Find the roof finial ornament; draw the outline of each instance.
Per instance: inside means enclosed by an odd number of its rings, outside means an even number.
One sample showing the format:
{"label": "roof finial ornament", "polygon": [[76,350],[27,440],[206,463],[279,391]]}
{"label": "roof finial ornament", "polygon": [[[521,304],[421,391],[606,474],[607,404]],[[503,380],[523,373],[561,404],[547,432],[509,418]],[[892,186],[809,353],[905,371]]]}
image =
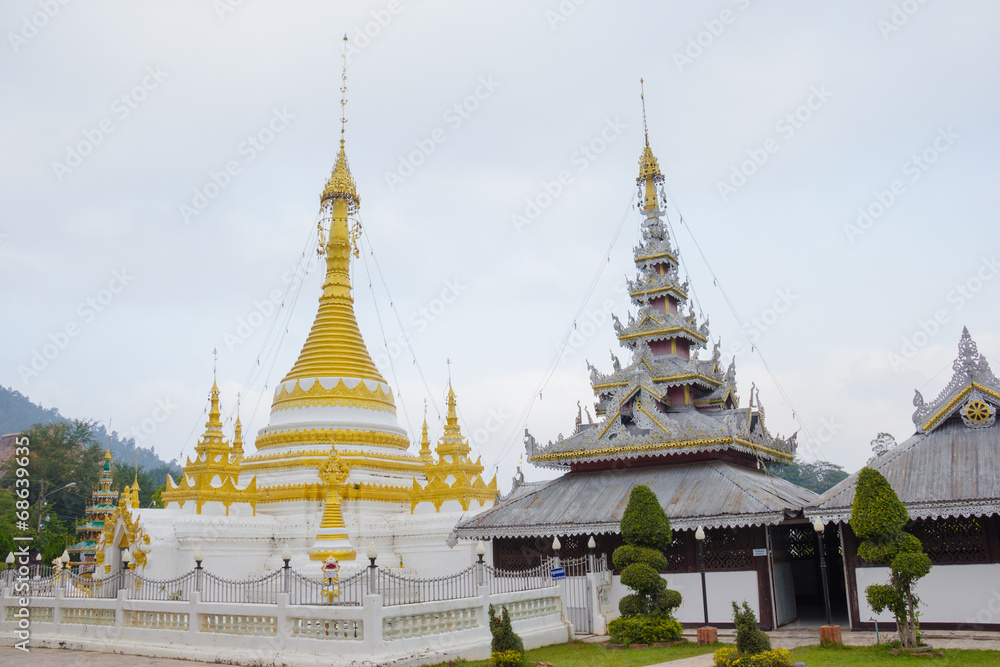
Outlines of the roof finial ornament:
{"label": "roof finial ornament", "polygon": [[217,386],[217,361],[218,359],[217,348],[213,348],[213,386]]}
{"label": "roof finial ornament", "polygon": [[346,119],[346,94],[347,90],[346,79],[347,51],[348,37],[345,32],[343,39],[344,44],[342,56],[343,60],[342,79],[342,83],[341,90],[342,94],[341,103],[341,142],[343,145],[344,141]]}
{"label": "roof finial ornament", "polygon": [[647,125],[646,120],[646,116],[644,96],[644,79],[640,77],[640,84],[641,92],[640,96],[642,104],[643,120],[643,128],[644,132],[645,144],[648,148],[649,145]]}

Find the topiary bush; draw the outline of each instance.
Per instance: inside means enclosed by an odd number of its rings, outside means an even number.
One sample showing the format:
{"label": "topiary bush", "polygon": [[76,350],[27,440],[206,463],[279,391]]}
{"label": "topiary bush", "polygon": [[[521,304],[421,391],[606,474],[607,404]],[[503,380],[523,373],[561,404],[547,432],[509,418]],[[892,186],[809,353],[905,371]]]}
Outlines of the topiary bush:
{"label": "topiary bush", "polygon": [[713,655],[715,667],[790,667],[792,663],[790,653],[787,649],[774,649],[751,655],[742,655],[734,648],[727,647],[718,650]]}
{"label": "topiary bush", "polygon": [[633,564],[640,563],[644,563],[657,571],[661,571],[666,569],[668,565],[666,558],[660,550],[652,548],[629,544],[625,544],[615,550],[612,556],[612,561],[616,569],[620,571]]}
{"label": "topiary bush", "polygon": [[850,524],[856,535],[863,540],[858,547],[858,556],[871,563],[888,564],[891,572],[889,584],[872,584],[866,590],[866,598],[871,608],[877,613],[888,610],[895,616],[901,645],[906,648],[916,648],[918,641],[917,608],[919,601],[914,589],[917,580],[929,573],[931,566],[930,558],[924,553],[919,539],[903,530],[908,518],[906,509],[886,479],[878,471],[865,467],[859,473],[856,484]]}
{"label": "topiary bush", "polygon": [[643,485],[636,485],[631,489],[630,497],[621,522],[621,530],[624,541],[629,545],[645,547],[661,551],[669,546],[673,539],[669,521],[656,496],[649,488]]}
{"label": "topiary bush", "polygon": [[636,592],[622,598],[619,604],[619,611],[622,617],[646,615],[670,617],[675,609],[680,606],[681,598],[679,592],[668,590],[659,571],[667,568],[667,562],[661,550],[672,542],[672,532],[667,518],[655,495],[648,487],[638,485],[633,488],[621,522],[621,531],[626,544],[616,549],[612,556],[612,561],[621,572],[621,582]]}
{"label": "topiary bush", "polygon": [[758,628],[757,617],[746,601],[742,601],[742,606],[737,606],[736,601],[732,602],[734,623],[736,627],[736,649],[741,656],[758,654],[771,649],[770,638]]}
{"label": "topiary bush", "polygon": [[612,643],[625,645],[638,644],[650,644],[658,642],[668,642],[677,641],[681,639],[683,629],[682,624],[666,614],[654,616],[634,616],[618,618],[609,623],[608,630]]}
{"label": "topiary bush", "polygon": [[490,663],[491,667],[522,667],[526,664],[524,656],[516,651],[512,651],[495,652],[491,654]]}
{"label": "topiary bush", "polygon": [[[491,604],[488,609],[490,626],[492,636],[491,647],[491,663],[496,667],[520,667],[525,664],[525,652],[522,640],[513,630],[507,608],[503,606],[501,616],[496,616],[495,608]],[[516,657],[516,661],[511,663],[512,655]],[[499,659],[503,662],[493,662]]]}

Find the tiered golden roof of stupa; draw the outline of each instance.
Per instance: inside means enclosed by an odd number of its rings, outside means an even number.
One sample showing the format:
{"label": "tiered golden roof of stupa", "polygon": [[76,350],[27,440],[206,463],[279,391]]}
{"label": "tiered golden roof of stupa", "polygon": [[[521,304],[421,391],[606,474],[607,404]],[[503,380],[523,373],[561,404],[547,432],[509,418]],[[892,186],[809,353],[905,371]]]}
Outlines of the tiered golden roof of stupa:
{"label": "tiered golden roof of stupa", "polygon": [[[219,389],[214,381],[210,394],[211,405],[205,432],[198,442],[194,461],[188,458],[183,470],[180,483],[176,483],[171,476],[167,475],[167,487],[162,493],[162,500],[165,506],[175,502],[182,508],[188,500],[196,503],[196,513],[200,514],[205,503],[215,501],[224,504],[227,514],[232,503],[249,503],[255,511],[257,499],[256,479],[252,477],[249,483],[239,488],[242,448],[237,449],[229,443],[223,435],[219,399]],[[237,426],[237,441],[241,442],[241,428]]]}
{"label": "tiered golden roof of stupa", "polygon": [[437,512],[445,501],[456,499],[464,510],[468,511],[471,501],[476,500],[482,505],[495,499],[497,490],[496,475],[488,485],[482,479],[483,466],[479,457],[474,463],[469,457],[470,447],[458,424],[456,396],[449,383],[448,410],[444,431],[435,450],[438,458],[436,462],[429,456],[428,446],[426,416],[424,421],[421,457],[425,461],[424,469],[428,482],[423,487],[415,479],[411,493],[411,512],[420,502],[433,502]]}

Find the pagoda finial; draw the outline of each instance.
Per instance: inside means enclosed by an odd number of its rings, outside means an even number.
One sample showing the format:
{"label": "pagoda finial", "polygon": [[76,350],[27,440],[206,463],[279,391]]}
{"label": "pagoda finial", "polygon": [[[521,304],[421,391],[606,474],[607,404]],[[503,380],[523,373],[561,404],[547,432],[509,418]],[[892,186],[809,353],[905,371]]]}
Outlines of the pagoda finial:
{"label": "pagoda finial", "polygon": [[[325,209],[330,208],[334,217],[351,215],[358,210],[360,203],[354,180],[350,172],[345,150],[346,105],[347,80],[346,76],[347,54],[347,38],[345,34],[344,43],[341,94],[341,131],[340,148],[334,169],[321,196],[321,206]],[[333,203],[338,200],[343,201],[346,207],[342,212]],[[335,232],[331,230],[330,244],[334,243]],[[320,231],[320,237],[322,242],[322,225]]]}
{"label": "pagoda finial", "polygon": [[642,104],[643,122],[643,127],[645,142],[645,146],[648,147],[649,146],[647,125],[646,118],[646,114],[644,96],[644,80],[640,77],[640,84],[641,92],[640,96]]}
{"label": "pagoda finial", "polygon": [[641,92],[641,100],[643,112],[644,147],[639,162],[640,172],[636,182],[643,189],[641,193],[643,198],[642,209],[647,212],[647,217],[654,217],[649,214],[659,209],[659,204],[656,189],[656,185],[663,182],[664,178],[659,168],[658,162],[651,150],[648,138],[648,130],[646,120],[644,92],[644,80],[640,78]]}
{"label": "pagoda finial", "polygon": [[422,429],[421,444],[419,455],[421,459],[428,461],[432,461],[432,451],[430,445],[427,418],[427,402],[425,398],[424,405],[424,417]]}
{"label": "pagoda finial", "polygon": [[240,418],[240,409],[241,395],[238,391],[237,400],[236,419],[235,421],[234,428],[233,453],[240,458],[243,454],[243,447],[242,428]]}
{"label": "pagoda finial", "polygon": [[341,142],[343,146],[346,121],[346,94],[347,90],[346,77],[347,53],[348,38],[346,32],[343,37],[344,47],[342,55],[343,60],[342,79],[342,83],[341,90],[342,94],[341,103]]}

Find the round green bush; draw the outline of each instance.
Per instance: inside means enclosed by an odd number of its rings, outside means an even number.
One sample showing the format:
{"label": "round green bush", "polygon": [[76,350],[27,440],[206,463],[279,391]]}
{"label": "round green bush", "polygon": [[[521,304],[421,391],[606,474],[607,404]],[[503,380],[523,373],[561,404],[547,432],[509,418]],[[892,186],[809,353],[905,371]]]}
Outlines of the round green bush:
{"label": "round green bush", "polygon": [[644,563],[648,565],[653,569],[659,572],[666,570],[668,566],[668,562],[660,550],[630,544],[626,544],[616,548],[612,556],[612,560],[616,569],[620,571],[635,563]]}
{"label": "round green bush", "polygon": [[683,628],[679,622],[666,615],[658,615],[654,616],[637,616],[615,619],[609,623],[608,630],[612,643],[627,645],[677,641],[681,638]]}
{"label": "round green bush", "polygon": [[526,663],[524,656],[516,651],[504,651],[500,652],[492,652],[489,664],[493,667],[523,667]]}
{"label": "round green bush", "polygon": [[621,575],[621,583],[631,588],[636,591],[641,595],[649,596],[654,595],[662,591],[666,588],[666,583],[656,570],[644,563],[634,563],[623,569]]}
{"label": "round green bush", "polygon": [[661,598],[661,603],[664,608],[664,612],[670,614],[682,604],[682,596],[678,591],[671,589],[667,589],[663,591]]}
{"label": "round green bush", "polygon": [[851,516],[850,525],[855,534],[862,539],[875,538],[879,536],[895,534],[901,531],[908,518],[905,507],[887,481],[878,471],[865,467],[859,473],[856,484]]}
{"label": "round green bush", "polygon": [[673,537],[668,519],[656,496],[647,486],[637,485],[631,489],[630,497],[621,521],[621,528],[623,539],[627,544],[661,550],[665,549],[672,541]]}

